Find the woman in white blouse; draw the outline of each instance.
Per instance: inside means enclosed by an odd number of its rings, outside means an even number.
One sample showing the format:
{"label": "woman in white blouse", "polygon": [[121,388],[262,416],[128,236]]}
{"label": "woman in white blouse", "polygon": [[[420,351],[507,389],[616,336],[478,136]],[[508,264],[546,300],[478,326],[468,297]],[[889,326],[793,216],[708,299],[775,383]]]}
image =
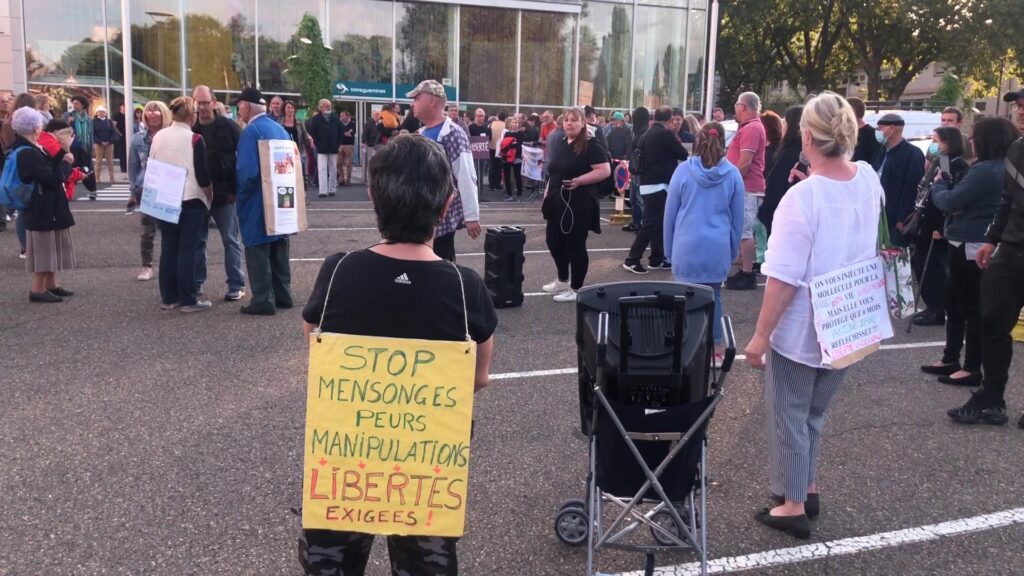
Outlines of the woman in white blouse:
{"label": "woman in white blouse", "polygon": [[810,176],[793,186],[782,200],[774,216],[773,229],[762,270],[768,280],[755,334],[745,350],[747,362],[756,368],[766,367],[764,383],[772,497],[776,506],[764,508],[756,516],[757,521],[800,538],[810,537],[811,522],[821,510],[815,476],[818,447],[826,409],[846,373],[823,363],[814,327],[808,283],[811,279],[877,256],[877,238],[882,189],[877,175],[867,164],[850,162],[857,140],[858,123],[849,104],[838,95],[827,91],[807,103],[800,123],[803,149],[810,165]]}

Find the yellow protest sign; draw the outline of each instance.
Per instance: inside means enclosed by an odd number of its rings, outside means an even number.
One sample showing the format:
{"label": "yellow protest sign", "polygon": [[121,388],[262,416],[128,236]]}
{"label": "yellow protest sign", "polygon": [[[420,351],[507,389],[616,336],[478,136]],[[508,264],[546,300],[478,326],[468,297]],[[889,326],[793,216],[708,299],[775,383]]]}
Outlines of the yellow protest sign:
{"label": "yellow protest sign", "polygon": [[310,348],[305,439],[302,522],[304,528],[380,534],[446,536],[462,536],[465,524],[476,353],[475,343],[386,338],[325,333],[311,339]]}

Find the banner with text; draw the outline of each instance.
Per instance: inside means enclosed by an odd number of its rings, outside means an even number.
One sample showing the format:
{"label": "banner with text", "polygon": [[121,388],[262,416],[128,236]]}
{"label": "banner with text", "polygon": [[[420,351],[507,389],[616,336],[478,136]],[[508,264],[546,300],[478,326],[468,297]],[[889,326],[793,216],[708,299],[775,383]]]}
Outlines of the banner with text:
{"label": "banner with text", "polygon": [[479,136],[469,136],[470,146],[474,160],[487,160],[490,158],[489,147],[489,137],[485,135]]}
{"label": "banner with text", "polygon": [[179,221],[187,175],[187,169],[150,158],[146,162],[142,194],[139,207],[139,212],[176,225]]}
{"label": "banner with text", "polygon": [[537,181],[543,181],[543,170],[542,166],[544,157],[544,150],[540,148],[522,145],[522,175],[527,178]]}
{"label": "banner with text", "polygon": [[884,265],[881,258],[873,258],[844,268],[832,273],[812,278],[810,284],[814,323],[824,362],[838,369],[847,366],[878,349],[882,340],[894,336],[887,308]]}
{"label": "banner with text", "polygon": [[302,522],[303,528],[395,535],[462,536],[465,524],[476,353],[475,343],[386,338],[324,333],[311,338],[310,349],[305,439]]}
{"label": "banner with text", "polygon": [[301,157],[295,143],[290,140],[260,140],[258,143],[261,168],[265,230],[267,235],[281,235],[294,234],[307,229],[305,206],[304,178],[302,174]]}

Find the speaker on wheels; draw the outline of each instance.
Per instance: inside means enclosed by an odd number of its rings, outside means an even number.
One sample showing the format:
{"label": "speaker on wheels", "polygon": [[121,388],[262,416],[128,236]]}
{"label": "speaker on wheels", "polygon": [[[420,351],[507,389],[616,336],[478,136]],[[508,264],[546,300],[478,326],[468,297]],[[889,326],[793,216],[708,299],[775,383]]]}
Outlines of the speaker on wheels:
{"label": "speaker on wheels", "polygon": [[525,238],[525,230],[521,227],[502,226],[487,228],[484,247],[485,257],[485,284],[496,308],[521,306],[524,298],[522,287],[524,279],[523,271]]}

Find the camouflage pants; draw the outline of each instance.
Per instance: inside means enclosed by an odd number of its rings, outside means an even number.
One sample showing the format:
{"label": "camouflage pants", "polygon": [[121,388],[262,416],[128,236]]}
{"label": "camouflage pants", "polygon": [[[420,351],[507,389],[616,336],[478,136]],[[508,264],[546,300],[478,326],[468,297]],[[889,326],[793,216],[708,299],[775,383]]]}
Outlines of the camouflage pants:
{"label": "camouflage pants", "polygon": [[157,220],[151,216],[143,214],[141,217],[142,230],[140,242],[140,247],[142,263],[142,267],[152,267],[154,258],[154,244],[157,228]]}
{"label": "camouflage pants", "polygon": [[[304,530],[299,542],[299,558],[307,576],[363,576],[370,554],[374,536],[369,534],[323,530]],[[457,538],[402,536],[387,536],[387,542],[392,576],[458,576],[456,549]]]}

